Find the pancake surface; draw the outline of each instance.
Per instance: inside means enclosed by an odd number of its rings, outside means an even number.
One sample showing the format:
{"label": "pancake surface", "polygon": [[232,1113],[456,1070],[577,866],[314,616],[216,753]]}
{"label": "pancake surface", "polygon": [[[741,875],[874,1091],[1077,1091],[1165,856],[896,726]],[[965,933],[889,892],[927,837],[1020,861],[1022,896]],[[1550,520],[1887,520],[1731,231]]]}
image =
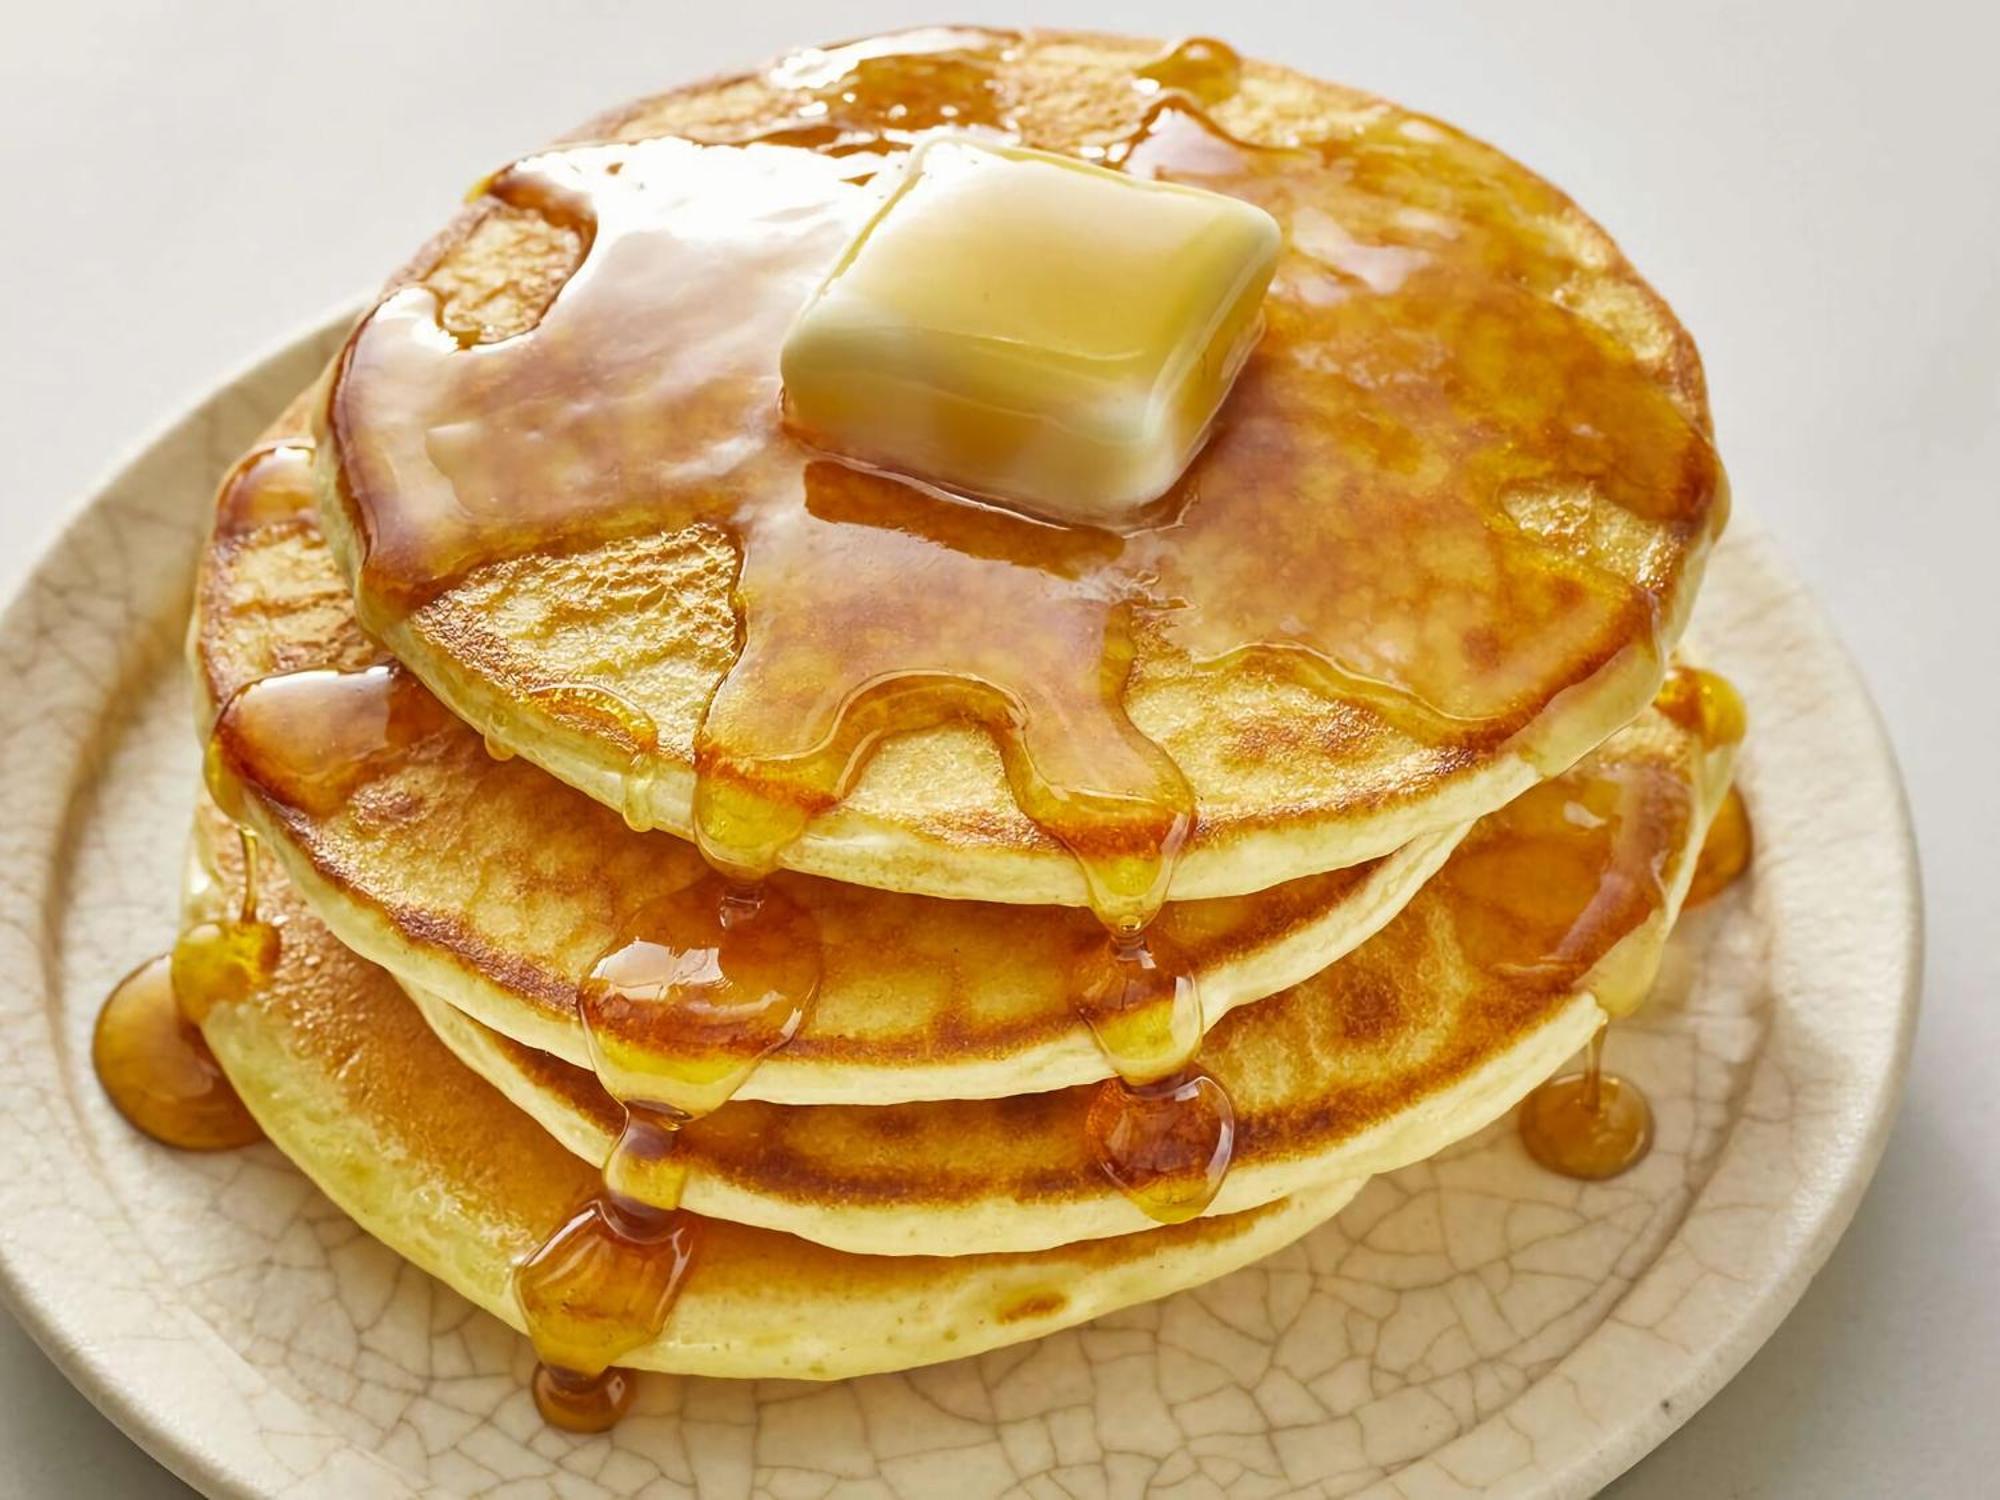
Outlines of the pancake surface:
{"label": "pancake surface", "polygon": [[[322,508],[366,624],[465,720],[640,823],[700,834],[721,851],[862,884],[986,899],[1142,911],[1171,883],[1178,898],[1238,893],[1370,858],[1488,811],[1629,721],[1652,693],[1727,505],[1691,343],[1607,239],[1564,197],[1488,147],[1372,99],[1262,64],[1189,84],[1215,122],[1141,70],[1148,44],[1092,37],[950,32],[799,55],[768,72],[663,95],[598,124],[605,145],[558,151],[507,170],[419,260],[349,344],[322,410]],[[780,431],[775,339],[915,133],[936,124],[986,128],[1259,201],[1289,228],[1269,325],[1207,449],[1151,524],[1128,533],[1058,532],[814,459]],[[684,247],[728,186],[749,182],[769,213],[715,226],[713,280]],[[791,225],[775,250],[757,230]]]}
{"label": "pancake surface", "polygon": [[[1630,1011],[1650,986],[1714,812],[1728,790],[1735,741],[1715,743],[1656,709],[1575,768],[1478,823],[1441,870],[1379,934],[1313,978],[1229,1016],[1209,1034],[1199,1061],[1235,1103],[1233,1160],[1209,1214],[1237,1213],[1329,1179],[1366,1177],[1423,1159],[1489,1123],[1582,1046],[1607,1015]],[[1144,1229],[1146,1215],[1108,1180],[1092,1151],[1087,1120],[1098,1090],[1078,1087],[1006,1099],[926,1102],[892,1107],[788,1107],[737,1100],[683,1129],[677,1149],[688,1170],[683,1202],[706,1214],[757,1223],[867,1254],[1024,1250]],[[609,1153],[623,1114],[590,1073],[503,1037],[413,987],[430,1024],[458,1056],[594,1165]]]}
{"label": "pancake surface", "polygon": [[[513,1269],[594,1188],[598,1175],[449,1054],[388,976],[339,945],[280,880],[260,878],[259,910],[283,927],[284,941],[275,982],[247,1001],[215,1006],[203,1023],[204,1035],[243,1098],[276,1144],[369,1233],[516,1329],[522,1321],[509,1287]],[[1125,1305],[1205,1281],[1276,1250],[1339,1210],[1359,1184],[1329,1184],[1258,1211],[1031,1255],[890,1258],[850,1255],[783,1234],[717,1221],[701,1221],[695,1261],[663,1335],[620,1361],[638,1368],[720,1376],[830,1379],[954,1358],[1044,1334]],[[191,924],[232,910],[241,870],[225,837],[222,858],[191,863],[187,897]]]}
{"label": "pancake surface", "polygon": [[[415,680],[382,676],[344,710],[353,717],[386,707],[402,724],[395,749],[379,748],[346,772],[312,726],[281,720],[257,738],[226,714],[216,726],[219,763],[239,789],[236,811],[265,837],[316,911],[348,945],[508,1036],[582,1067],[591,1062],[575,996],[590,968],[649,899],[685,888],[707,873],[692,845],[631,830],[613,813],[521,760],[497,760]],[[1111,1068],[1073,1007],[1068,987],[1080,958],[1103,940],[1087,912],[907,897],[787,873],[773,883],[814,917],[825,948],[824,978],[804,1028],[746,1080],[746,1096],[795,1103],[889,1104],[909,1099],[994,1097],[1095,1081]],[[382,652],[361,631],[308,503],[303,433],[282,423],[223,486],[189,642],[204,725],[243,687],[280,673],[387,670]],[[1460,833],[1453,828],[1364,865],[1302,878],[1268,892],[1167,906],[1151,931],[1198,978],[1207,1022],[1308,976],[1376,931],[1436,869]]]}

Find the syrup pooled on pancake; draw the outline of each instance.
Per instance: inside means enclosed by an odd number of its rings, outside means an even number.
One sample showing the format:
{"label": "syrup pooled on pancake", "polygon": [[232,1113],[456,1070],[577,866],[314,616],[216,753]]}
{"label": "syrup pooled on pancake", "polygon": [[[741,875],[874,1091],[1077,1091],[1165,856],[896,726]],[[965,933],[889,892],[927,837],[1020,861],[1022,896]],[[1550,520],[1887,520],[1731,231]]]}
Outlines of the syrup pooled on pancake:
{"label": "syrup pooled on pancake", "polygon": [[[410,975],[508,1036],[587,1067],[590,1043],[580,1022],[579,991],[603,957],[644,936],[656,901],[710,875],[694,848],[680,839],[629,831],[612,810],[482,741],[480,731],[444,713],[421,685],[387,662],[354,623],[349,595],[317,530],[282,513],[262,528],[215,540],[204,569],[193,651],[204,699],[219,706],[271,672],[341,671],[360,682],[396,680],[413,702],[391,711],[409,724],[436,722],[436,732],[402,733],[402,749],[368,758],[366,780],[339,798],[304,797],[329,811],[301,809],[299,757],[311,753],[297,734],[267,735],[268,747],[242,739],[234,716],[223,721],[232,775],[262,793],[245,799],[245,811],[335,932],[365,955]],[[1137,965],[1120,965],[1088,911],[908,896],[782,871],[766,887],[808,910],[823,934],[825,981],[805,1023],[744,1085],[749,1096],[788,1102],[892,1103],[914,1098],[1004,1095],[1098,1079],[1110,1072],[1092,1034],[1127,1052],[1149,1048],[1152,1024],[1193,1028],[1305,977],[1374,931],[1438,865],[1463,830],[1453,829],[1378,861],[1297,880],[1255,895],[1169,904],[1151,927]],[[1139,1028],[1129,1044],[1116,1035],[1125,1021]]]}

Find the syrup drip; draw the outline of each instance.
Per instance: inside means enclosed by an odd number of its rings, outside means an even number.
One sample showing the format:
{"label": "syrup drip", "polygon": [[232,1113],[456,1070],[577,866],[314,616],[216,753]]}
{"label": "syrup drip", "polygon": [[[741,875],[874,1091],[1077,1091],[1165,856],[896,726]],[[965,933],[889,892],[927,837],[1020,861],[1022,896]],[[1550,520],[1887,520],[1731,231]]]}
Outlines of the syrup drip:
{"label": "syrup drip", "polygon": [[567,1426],[576,1419],[574,1395],[621,1357],[659,1337],[696,1246],[695,1220],[676,1211],[686,1173],[675,1152],[680,1128],[725,1103],[766,1055],[787,1043],[803,1024],[820,982],[822,949],[814,920],[780,891],[713,875],[640,908],[579,989],[579,1004],[597,1077],[626,1110],[626,1124],[605,1164],[600,1191],[516,1271],[515,1293],[542,1365],[535,1382],[538,1405],[550,1422]]}
{"label": "syrup drip", "polygon": [[[607,1182],[514,1271],[513,1291],[542,1364],[558,1375],[552,1386],[560,1391],[569,1382],[601,1376],[618,1358],[654,1340],[664,1327],[695,1251],[695,1220],[676,1208],[649,1203],[618,1192]],[[633,1112],[613,1154],[665,1159],[672,1155],[678,1122],[640,1109]]]}
{"label": "syrup drip", "polygon": [[1073,1005],[1116,1075],[1099,1086],[1084,1120],[1088,1144],[1101,1170],[1139,1209],[1161,1223],[1177,1223],[1200,1215],[1216,1198],[1233,1156],[1235,1108],[1222,1084],[1193,1063],[1206,1031],[1199,987],[1191,968],[1171,945],[1138,929],[1112,930],[1105,941],[1082,951],[1071,975]]}
{"label": "syrup drip", "polygon": [[650,716],[627,700],[610,691],[579,683],[559,683],[530,692],[530,700],[541,705],[552,717],[623,746],[628,757],[622,781],[621,813],[628,827],[641,833],[656,826],[652,811],[659,769],[657,728]]}
{"label": "syrup drip", "polygon": [[93,1036],[92,1059],[98,1078],[120,1113],[137,1129],[167,1145],[190,1150],[221,1150],[247,1145],[263,1134],[228,1082],[200,1034],[178,1005],[171,977],[171,957],[162,954],[139,966],[117,984],[101,1009]]}
{"label": "syrup drip", "polygon": [[1135,71],[1141,88],[1151,92],[1170,90],[1180,92],[1200,104],[1213,106],[1233,97],[1240,87],[1242,64],[1240,56],[1225,43],[1212,38],[1192,37],[1179,41]]}
{"label": "syrup drip", "polygon": [[1602,1069],[1602,1055],[1607,1027],[1600,1026],[1589,1044],[1585,1069],[1544,1082],[1523,1101],[1518,1126],[1526,1149],[1539,1164],[1562,1175],[1585,1180],[1605,1180],[1631,1169],[1648,1154],[1654,1135],[1650,1106],[1636,1084]]}
{"label": "syrup drip", "polygon": [[[1693,811],[1693,790],[1664,768],[1609,764],[1541,784],[1489,820],[1498,841],[1486,848],[1477,830],[1446,871],[1469,902],[1459,925],[1465,948],[1503,978],[1529,976],[1566,985],[1584,981],[1620,940],[1665,905],[1669,851],[1684,848]],[[1593,1034],[1584,1070],[1546,1081],[1523,1101],[1518,1125],[1529,1154],[1548,1169],[1587,1181],[1608,1178],[1630,1169],[1649,1152],[1654,1130],[1650,1107],[1638,1086],[1601,1068],[1608,1021]],[[1708,752],[1740,743],[1747,726],[1747,711],[1732,684],[1712,672],[1677,664],[1654,700],[1659,713],[1690,732]],[[1748,858],[1749,827],[1733,787],[1713,822],[1698,859],[1686,903],[1708,898],[1740,872]],[[1636,1006],[1641,996],[1621,988],[1620,976],[1601,972],[1591,980],[1600,1004],[1614,1017]]]}
{"label": "syrup drip", "polygon": [[1180,1223],[1200,1215],[1216,1198],[1234,1155],[1235,1109],[1229,1095],[1214,1077],[1192,1066],[1155,1082],[1134,1084],[1117,1077],[1098,1085],[1086,1115],[1086,1131],[1100,1167],[1137,1207],[1162,1224]]}
{"label": "syrup drip", "polygon": [[1739,790],[1732,787],[1713,819],[1704,840],[1683,906],[1695,907],[1715,898],[1745,872],[1753,857],[1754,837],[1746,806]]}
{"label": "syrup drip", "polygon": [[[1624,939],[1666,905],[1669,852],[1684,845],[1694,812],[1692,792],[1683,776],[1659,763],[1607,763],[1576,769],[1533,787],[1475,829],[1436,879],[1452,899],[1460,948],[1468,960],[1501,980],[1542,990],[1575,987]],[[1641,997],[1599,993],[1606,1009],[1622,1010]]]}
{"label": "syrup drip", "polygon": [[1089,1027],[1102,1052],[1122,1079],[1135,1084],[1149,1084],[1182,1071],[1197,1052],[1205,1030],[1198,983],[1182,957],[1157,937],[1114,932],[1109,941],[1091,946],[1079,957],[1072,975],[1077,1013]]}
{"label": "syrup drip", "polygon": [[235,465],[220,487],[215,524],[217,536],[238,537],[274,524],[297,520],[314,521],[316,504],[312,445],[289,442],[254,449]]}
{"label": "syrup drip", "polygon": [[580,1434],[598,1434],[609,1430],[625,1415],[636,1393],[636,1381],[631,1372],[613,1367],[595,1376],[582,1376],[544,1364],[537,1364],[531,1387],[538,1411],[552,1427]]}
{"label": "syrup drip", "polygon": [[1701,738],[1711,749],[1740,744],[1747,731],[1747,708],[1733,684],[1714,672],[1678,663],[1668,673],[1656,699],[1656,707],[1670,719]]}
{"label": "syrup drip", "polygon": [[210,790],[227,813],[240,818],[242,786],[251,786],[274,804],[324,819],[343,810],[372,783],[395,774],[430,740],[446,733],[453,723],[442,706],[399,664],[389,663],[352,671],[317,669],[259,678],[236,691],[222,708],[212,731],[208,761]]}
{"label": "syrup drip", "polygon": [[262,1131],[229,1082],[201,1034],[200,1025],[217,1005],[240,1003],[270,983],[278,961],[281,940],[277,928],[257,918],[256,841],[246,832],[241,834],[245,885],[242,907],[235,918],[196,924],[181,935],[170,954],[146,961],[117,984],[101,1009],[93,1035],[92,1060],[99,1080],[122,1115],[140,1131],[168,1145],[191,1150],[218,1150],[244,1146],[262,1138]]}

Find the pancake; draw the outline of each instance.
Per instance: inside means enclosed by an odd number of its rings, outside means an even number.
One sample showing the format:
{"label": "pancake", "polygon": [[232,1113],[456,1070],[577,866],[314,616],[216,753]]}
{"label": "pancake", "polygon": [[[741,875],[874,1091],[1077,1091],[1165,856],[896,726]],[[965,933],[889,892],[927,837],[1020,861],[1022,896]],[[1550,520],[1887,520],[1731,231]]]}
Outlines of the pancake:
{"label": "pancake", "polygon": [[[1207,1211],[1221,1216],[1258,1207],[1326,1180],[1368,1177],[1424,1158],[1495,1119],[1585,1043],[1609,1013],[1628,1012],[1648,988],[1692,875],[1708,823],[1728,790],[1736,732],[1683,721],[1673,694],[1587,759],[1477,824],[1444,867],[1379,934],[1315,977],[1224,1019],[1206,1038],[1200,1064],[1234,1102],[1234,1147],[1227,1176]],[[967,1254],[1037,1249],[1144,1230],[1147,1214],[1108,1179],[1093,1152],[1088,1121],[1098,1090],[1085,1086],[996,1100],[938,1101],[887,1107],[775,1105],[736,1100],[682,1129],[676,1153],[688,1170],[680,1201],[701,1214],[778,1229],[859,1254]],[[603,1163],[625,1116],[591,1073],[486,1028],[418,985],[407,985],[434,1030],[455,1053],[590,1164]],[[229,826],[211,811],[211,834]]]}
{"label": "pancake", "polygon": [[[589,139],[499,172],[363,319],[316,404],[323,518],[366,627],[470,725],[643,826],[699,835],[729,865],[787,868],[885,889],[1144,917],[1159,900],[1236,895],[1376,857],[1489,812],[1633,719],[1656,689],[1728,506],[1692,341],[1603,233],[1561,194],[1491,148],[1379,100],[1227,53],[1095,36],[949,31],[798,54],[763,72],[679,89],[597,121]],[[1288,230],[1265,333],[1199,459],[1158,508],[1126,532],[1049,528],[816,458],[780,429],[776,340],[915,139],[932,127],[983,130],[1244,197],[1272,210]]]}
{"label": "pancake", "polygon": [[[278,878],[260,879],[259,910],[283,929],[276,981],[249,1000],[215,1005],[202,1024],[206,1040],[269,1137],[366,1231],[476,1304],[519,1329],[510,1272],[596,1186],[597,1174],[450,1055],[386,974],[342,948]],[[1258,1211],[1027,1255],[882,1258],[843,1253],[786,1235],[717,1221],[699,1223],[696,1256],[663,1334],[619,1361],[637,1368],[719,1376],[830,1379],[919,1365],[1031,1339],[1125,1305],[1207,1281],[1280,1248],[1339,1210],[1359,1184],[1325,1184]],[[187,900],[189,924],[227,915],[240,874],[232,840],[222,840],[223,859],[191,861]]]}
{"label": "pancake", "polygon": [[[380,680],[411,729],[394,753],[378,749],[336,787],[319,742],[293,725],[271,743],[219,728],[219,764],[236,788],[232,808],[267,841],[316,912],[348,946],[508,1037],[582,1068],[591,1060],[575,997],[593,962],[615,944],[631,913],[659,894],[683,889],[708,872],[690,843],[629,829],[618,816],[522,759],[494,759],[477,733],[445,712],[418,682]],[[1078,956],[1103,939],[1089,913],[899,895],[787,873],[773,883],[816,920],[826,955],[817,1000],[802,1030],[746,1080],[746,1096],[795,1104],[890,1104],[912,1099],[994,1097],[1097,1081],[1112,1069],[1069,999]],[[362,632],[301,488],[303,434],[282,421],[222,485],[217,520],[198,586],[190,649],[203,731],[239,689],[277,673],[363,670],[388,659]],[[1448,829],[1363,865],[1301,878],[1255,896],[1172,904],[1154,924],[1152,942],[1175,951],[1199,984],[1207,1022],[1313,974],[1377,930],[1440,865],[1462,830]]]}

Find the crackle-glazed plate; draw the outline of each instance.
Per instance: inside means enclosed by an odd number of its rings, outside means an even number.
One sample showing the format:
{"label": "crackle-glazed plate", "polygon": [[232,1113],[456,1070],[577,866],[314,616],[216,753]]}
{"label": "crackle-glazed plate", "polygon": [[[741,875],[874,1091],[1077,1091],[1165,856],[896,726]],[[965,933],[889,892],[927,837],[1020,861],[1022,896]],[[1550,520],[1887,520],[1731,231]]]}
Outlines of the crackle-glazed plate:
{"label": "crackle-glazed plate", "polygon": [[10,1149],[0,1180],[0,1276],[20,1316],[66,1373],[130,1434],[191,1483],[215,1495],[896,1496],[1573,1496],[1593,1492],[1661,1440],[1738,1370],[1795,1301],[1848,1221],[1877,1159],[1894,1109],[1913,1022],[1921,927],[1913,855],[1896,772],[1865,692],[1816,608],[1760,535],[1741,521],[1715,559],[1695,625],[1705,656],[1740,682],[1754,717],[1741,775],[1759,839],[1753,875],[1684,924],[1652,1005],[1612,1035],[1611,1066],[1640,1080],[1658,1109],[1658,1148],[1633,1174],[1592,1186],[1548,1176],[1528,1162],[1507,1121],[1422,1165],[1372,1183],[1338,1219],[1272,1259],[1203,1288],[1022,1347],[926,1369],[823,1386],[647,1377],[633,1416],[608,1437],[577,1439],[544,1428],[532,1408],[526,1343],[366,1238],[268,1146],[217,1156],[182,1156],[138,1138],[113,1111],[90,1073],[89,1033],[100,998],[123,971],[169,942],[197,753],[179,653],[190,580],[213,486],[225,466],[326,359],[340,330],[329,326],[261,362],[174,424],[95,495],[10,604],[0,625],[0,862],[0,1112]]}

